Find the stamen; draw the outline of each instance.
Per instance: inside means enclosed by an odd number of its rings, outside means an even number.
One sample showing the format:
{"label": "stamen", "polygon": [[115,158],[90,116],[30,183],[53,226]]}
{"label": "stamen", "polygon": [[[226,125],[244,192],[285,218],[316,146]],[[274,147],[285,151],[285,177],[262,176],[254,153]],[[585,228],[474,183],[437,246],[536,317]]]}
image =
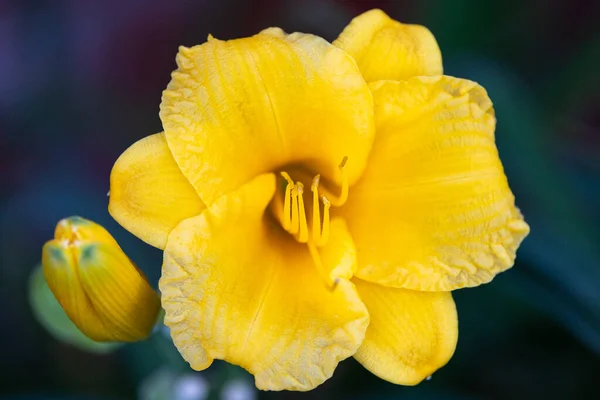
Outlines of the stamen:
{"label": "stamen", "polygon": [[308,229],[305,209],[303,197],[303,192],[304,186],[300,181],[296,183],[298,201],[299,221],[299,232],[297,240],[301,243],[305,243],[308,242]]}
{"label": "stamen", "polygon": [[[304,186],[300,181],[294,183],[289,175],[285,172],[281,172],[281,176],[286,180],[287,184],[285,191],[282,224],[283,228],[289,233],[295,237],[298,242],[302,243],[306,243],[310,242],[312,246],[321,247],[327,243],[330,233],[330,210],[332,203],[328,196],[320,196],[319,189],[320,179],[320,175],[316,175],[313,179],[311,189],[313,194],[312,209],[312,222],[311,233],[309,236],[309,228],[307,220],[306,209],[303,196]],[[340,195],[335,201],[341,202],[345,201],[348,195],[347,178],[344,172],[343,177],[344,186]],[[340,166],[342,173],[347,158],[344,158]],[[319,201],[323,201],[323,213],[321,214]]]}
{"label": "stamen", "polygon": [[321,230],[320,209],[318,187],[320,179],[320,175],[316,175],[313,180],[311,190],[313,193],[313,212],[312,231],[313,241],[316,243],[320,243],[321,237]]}
{"label": "stamen", "polygon": [[298,192],[298,188],[294,185],[291,190],[292,209],[291,216],[291,224],[289,230],[290,234],[294,235],[298,233],[299,229],[299,215]]}
{"label": "stamen", "polygon": [[289,231],[291,224],[291,214],[290,216],[291,208],[291,191],[293,186],[293,182],[289,175],[285,172],[281,172],[281,176],[287,181],[287,185],[285,190],[284,201],[284,209],[283,228],[287,231]]}
{"label": "stamen", "polygon": [[324,206],[323,225],[320,240],[318,244],[320,246],[325,245],[328,241],[330,229],[330,218],[329,211],[331,204],[327,197],[323,196],[322,199]]}
{"label": "stamen", "polygon": [[339,278],[332,279],[329,275],[322,263],[320,256],[317,249],[314,244],[308,243],[307,245],[309,252],[318,271],[318,273],[325,285],[330,291],[334,291],[339,283]]}

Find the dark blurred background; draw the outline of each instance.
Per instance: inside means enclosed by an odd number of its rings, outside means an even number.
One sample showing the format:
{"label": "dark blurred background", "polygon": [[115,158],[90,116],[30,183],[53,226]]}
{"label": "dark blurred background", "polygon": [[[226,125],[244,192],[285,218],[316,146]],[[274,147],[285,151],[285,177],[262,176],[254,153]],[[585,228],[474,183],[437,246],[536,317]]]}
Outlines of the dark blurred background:
{"label": "dark blurred background", "polygon": [[[600,367],[600,1],[586,0],[480,1],[476,0],[362,1],[291,0],[85,1],[80,0],[0,1],[0,390],[0,397],[26,399],[200,399],[208,385],[213,399],[291,398],[334,399],[599,399]],[[426,25],[435,35],[442,50],[446,74],[473,79],[488,89],[498,116],[497,143],[513,192],[533,231],[519,250],[516,266],[483,287],[455,292],[460,321],[460,338],[454,358],[429,380],[414,388],[394,386],[376,378],[351,359],[342,363],[332,379],[311,393],[257,393],[249,376],[221,362],[202,373],[192,373],[180,360],[163,331],[156,334],[150,341],[121,348],[108,354],[91,354],[53,339],[34,317],[28,302],[28,277],[40,259],[41,245],[52,236],[56,221],[75,213],[105,225],[155,284],[160,272],[161,254],[118,227],[107,213],[108,178],[113,163],[124,149],[143,136],[161,131],[158,109],[161,93],[169,81],[178,45],[201,44],[210,32],[221,40],[251,35],[271,25],[290,31],[311,32],[332,41],[354,15],[377,6],[398,20]],[[158,397],[166,387],[178,389]]]}

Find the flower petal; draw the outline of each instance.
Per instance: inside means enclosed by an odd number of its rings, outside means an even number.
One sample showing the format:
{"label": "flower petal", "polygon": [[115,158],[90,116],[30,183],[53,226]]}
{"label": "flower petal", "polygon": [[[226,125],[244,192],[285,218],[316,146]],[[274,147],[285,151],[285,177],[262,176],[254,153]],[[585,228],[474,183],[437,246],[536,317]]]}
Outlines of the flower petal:
{"label": "flower petal", "polygon": [[132,233],[152,246],[164,249],[169,232],[183,219],[200,214],[205,207],[200,199],[175,162],[162,132],[144,138],[133,144],[118,158],[111,172],[110,185],[109,211],[115,220]]}
{"label": "flower petal", "polygon": [[119,348],[122,343],[108,342],[98,342],[91,339],[87,336],[74,324],[58,301],[49,287],[44,276],[43,266],[39,265],[32,272],[29,279],[28,295],[30,304],[33,314],[37,320],[53,338],[60,342],[77,348],[85,352],[89,352],[99,354],[107,354],[112,352]]}
{"label": "flower petal", "polygon": [[160,298],[148,283],[142,272],[138,270],[120,248],[112,247],[102,243],[86,243],[74,249],[74,256],[78,266],[78,275],[87,296],[93,305],[94,309],[107,326],[112,326],[117,330],[122,332],[123,336],[119,341],[137,341],[147,337],[154,327],[160,308]]}
{"label": "flower petal", "polygon": [[77,273],[77,267],[74,263],[71,252],[58,240],[51,240],[44,245],[42,255],[45,276],[48,284],[56,298],[71,320],[86,336],[97,341],[110,341],[115,340],[114,330],[106,326],[94,309],[82,286]]}
{"label": "flower petal", "polygon": [[335,282],[336,279],[351,279],[356,269],[357,263],[357,258],[355,246],[346,224],[344,220],[340,218],[335,218],[331,220],[330,232],[330,236],[327,244],[319,249],[319,255],[325,269],[324,272],[326,280]]}
{"label": "flower petal", "polygon": [[421,292],[402,289],[385,287],[354,278],[354,282],[361,298],[368,308],[371,319],[364,341],[354,357],[367,369],[381,378],[396,384],[409,385],[416,385],[448,362],[454,353],[458,337],[458,323],[455,305],[450,292]]}
{"label": "flower petal", "polygon": [[359,261],[356,276],[382,285],[419,290],[452,290],[488,282],[498,273],[512,267],[517,249],[529,230],[514,202],[494,142],[495,119],[492,104],[483,88],[470,81],[445,77],[420,77],[401,82],[380,82],[372,85],[376,108],[377,134],[369,164],[360,182],[350,189],[349,202],[341,209],[356,245]]}
{"label": "flower petal", "polygon": [[72,217],[60,221],[57,226],[54,239],[44,245],[42,255],[44,272],[48,285],[66,313],[76,326],[88,337],[97,341],[116,341],[129,342],[141,340],[148,336],[154,326],[160,307],[159,297],[149,284],[144,276],[126,256],[113,238],[102,226],[79,217]]}
{"label": "flower petal", "polygon": [[[361,344],[368,322],[368,315],[351,282],[342,277],[333,292],[326,287],[306,248],[289,236],[265,210],[275,191],[275,176],[267,173],[221,198],[199,216],[182,221],[170,234],[165,252],[162,276],[159,285],[166,314],[165,321],[180,352],[195,370],[206,369],[214,359],[222,359],[245,368],[255,376],[257,388],[267,390],[310,390],[330,377],[339,361],[353,355]],[[345,257],[346,246],[341,246],[336,262],[349,268],[353,265]],[[334,259],[331,248],[323,259],[331,263]],[[328,271],[346,272],[331,266]],[[336,223],[336,229],[344,226]],[[340,243],[343,239],[332,241]]]}
{"label": "flower petal", "polygon": [[364,13],[354,19],[343,31],[333,44],[350,54],[356,61],[367,82],[379,80],[403,80],[416,76],[442,75],[443,71],[441,53],[435,38],[427,28],[419,25],[403,24],[392,19],[381,10],[375,9]]}
{"label": "flower petal", "polygon": [[347,171],[350,182],[356,181],[364,167],[373,140],[372,97],[355,63],[347,54],[318,37],[299,33],[287,35],[277,28],[271,28],[252,37],[227,41],[221,41],[210,37],[207,43],[190,48],[181,47],[177,59],[178,68],[172,75],[172,79],[163,95],[160,114],[169,146],[177,163],[205,203],[210,204],[224,194],[241,186],[260,174],[273,171],[287,165],[308,163],[330,181],[341,184],[338,167],[344,157],[348,156]]}

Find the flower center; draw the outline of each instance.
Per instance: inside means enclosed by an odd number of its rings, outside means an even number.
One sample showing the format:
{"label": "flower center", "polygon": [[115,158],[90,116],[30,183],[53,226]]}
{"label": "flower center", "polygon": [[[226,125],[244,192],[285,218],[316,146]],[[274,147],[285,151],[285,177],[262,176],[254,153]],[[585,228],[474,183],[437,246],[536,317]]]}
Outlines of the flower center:
{"label": "flower center", "polygon": [[348,197],[348,179],[345,167],[348,157],[344,157],[339,166],[341,181],[341,190],[338,196],[334,194],[321,184],[321,178],[320,173],[313,177],[310,186],[311,196],[307,191],[302,180],[308,181],[311,177],[305,171],[293,169],[293,175],[300,179],[294,181],[288,172],[282,170],[280,174],[283,179],[281,188],[285,190],[279,190],[272,204],[274,214],[279,221],[283,229],[287,232],[299,243],[306,244],[317,268],[322,272],[325,272],[318,253],[318,248],[327,244],[330,233],[330,208],[343,206]]}
{"label": "flower center", "polygon": [[[348,195],[348,181],[345,166],[348,157],[345,157],[339,167],[341,172],[342,184],[341,193],[336,197],[324,187],[320,187],[320,174],[313,177],[311,186],[312,198],[312,208],[309,202],[305,202],[305,185],[299,180],[295,182],[285,170],[280,173],[286,184],[283,196],[283,208],[280,220],[283,229],[289,233],[300,243],[308,243],[317,247],[323,246],[328,242],[330,225],[330,206],[339,207],[346,202]],[[321,203],[323,208],[322,217],[321,216]]]}

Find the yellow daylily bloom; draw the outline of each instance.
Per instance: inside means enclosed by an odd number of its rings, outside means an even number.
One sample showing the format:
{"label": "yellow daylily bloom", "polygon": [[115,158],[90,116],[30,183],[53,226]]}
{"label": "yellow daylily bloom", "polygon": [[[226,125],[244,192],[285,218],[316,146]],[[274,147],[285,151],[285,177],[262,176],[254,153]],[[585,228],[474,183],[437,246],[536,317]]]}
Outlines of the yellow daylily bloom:
{"label": "yellow daylily bloom", "polygon": [[330,377],[340,360],[353,356],[373,373],[396,384],[415,385],[447,363],[455,349],[459,329],[451,290],[483,284],[513,265],[516,251],[529,229],[514,203],[494,142],[495,115],[485,89],[471,81],[442,75],[441,54],[433,36],[425,27],[400,24],[377,9],[356,17],[333,44],[313,35],[268,29],[252,37],[226,41],[209,37],[207,43],[178,51],[177,68],[162,98],[160,110],[164,131],[140,140],[123,153],[112,170],[109,211],[120,224],[150,244],[165,251],[160,284],[166,321],[178,350],[194,369],[203,370],[218,358],[242,366],[255,376],[257,387],[268,390],[310,390]]}
{"label": "yellow daylily bloom", "polygon": [[96,341],[107,341],[130,342],[141,340],[149,335],[156,321],[160,308],[160,300],[158,294],[151,288],[142,272],[138,270],[123,252],[112,236],[101,226],[91,221],[78,217],[69,217],[58,222],[55,232],[55,238],[44,245],[42,255],[43,270],[48,285],[70,319],[85,335]]}

